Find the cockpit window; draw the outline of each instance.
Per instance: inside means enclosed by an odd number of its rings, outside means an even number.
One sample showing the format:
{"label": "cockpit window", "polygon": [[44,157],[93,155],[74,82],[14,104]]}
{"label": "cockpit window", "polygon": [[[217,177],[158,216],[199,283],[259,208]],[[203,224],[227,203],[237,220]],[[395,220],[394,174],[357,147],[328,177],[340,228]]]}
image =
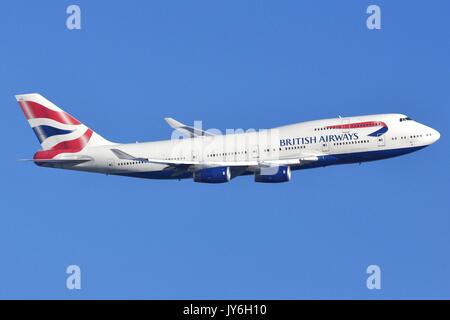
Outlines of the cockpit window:
{"label": "cockpit window", "polygon": [[410,121],[414,120],[409,117],[403,117],[405,118],[400,118],[400,122],[406,121]]}

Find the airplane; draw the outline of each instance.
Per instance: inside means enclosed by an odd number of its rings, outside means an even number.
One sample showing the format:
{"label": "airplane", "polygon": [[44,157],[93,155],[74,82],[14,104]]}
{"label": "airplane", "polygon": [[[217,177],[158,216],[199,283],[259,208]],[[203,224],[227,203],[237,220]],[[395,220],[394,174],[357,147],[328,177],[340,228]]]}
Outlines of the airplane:
{"label": "airplane", "polygon": [[161,141],[138,143],[117,143],[107,140],[39,94],[16,94],[16,98],[28,122],[41,144],[41,149],[35,153],[33,159],[27,159],[39,166],[131,177],[153,179],[189,179],[201,183],[226,183],[238,176],[253,175],[255,182],[266,183],[279,183],[291,181],[292,171],[333,165],[359,163],[390,158],[408,154],[426,147],[440,139],[440,133],[432,128],[415,121],[403,114],[385,114],[344,117],[303,122],[265,130],[240,132],[229,134],[216,134],[186,125],[171,118],[164,119],[170,126],[181,134],[182,138]]}

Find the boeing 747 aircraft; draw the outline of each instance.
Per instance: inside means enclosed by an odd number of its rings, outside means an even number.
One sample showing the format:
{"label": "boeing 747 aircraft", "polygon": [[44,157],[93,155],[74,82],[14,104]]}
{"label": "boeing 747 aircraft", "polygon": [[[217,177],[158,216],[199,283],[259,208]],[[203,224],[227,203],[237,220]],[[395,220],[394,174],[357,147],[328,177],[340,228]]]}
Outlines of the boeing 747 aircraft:
{"label": "boeing 747 aircraft", "polygon": [[414,152],[434,143],[441,137],[439,132],[402,114],[382,114],[318,120],[298,123],[266,130],[219,135],[215,135],[194,127],[187,126],[171,118],[166,118],[167,124],[185,135],[184,139],[125,144],[110,142],[39,94],[16,95],[17,101],[41,145],[41,150],[36,152],[31,160],[39,166],[125,176],[153,179],[184,179],[193,178],[194,182],[213,183],[225,183],[238,176],[245,175],[253,175],[255,182],[276,183],[291,181],[291,170],[321,167],[340,164],[359,163],[390,158]]}

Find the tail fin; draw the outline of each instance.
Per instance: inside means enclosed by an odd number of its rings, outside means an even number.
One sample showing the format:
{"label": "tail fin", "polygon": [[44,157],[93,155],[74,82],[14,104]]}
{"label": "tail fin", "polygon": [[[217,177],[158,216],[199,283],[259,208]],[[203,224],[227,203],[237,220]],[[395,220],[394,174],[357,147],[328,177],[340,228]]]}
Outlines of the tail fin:
{"label": "tail fin", "polygon": [[15,96],[23,112],[40,143],[43,150],[56,154],[63,153],[76,153],[88,146],[107,145],[112,143],[105,139],[45,98],[39,94],[24,94]]}

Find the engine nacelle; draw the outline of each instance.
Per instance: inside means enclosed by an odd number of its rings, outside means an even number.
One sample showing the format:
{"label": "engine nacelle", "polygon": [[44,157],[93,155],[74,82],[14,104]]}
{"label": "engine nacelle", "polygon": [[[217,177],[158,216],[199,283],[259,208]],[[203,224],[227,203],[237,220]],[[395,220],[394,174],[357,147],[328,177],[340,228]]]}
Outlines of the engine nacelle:
{"label": "engine nacelle", "polygon": [[255,182],[268,183],[276,183],[289,182],[291,179],[291,171],[290,166],[279,166],[277,167],[261,168],[260,172],[255,174]]}
{"label": "engine nacelle", "polygon": [[231,172],[230,167],[215,167],[211,168],[207,168],[196,171],[193,175],[194,179],[195,182],[206,183],[222,183],[229,182],[231,179]]}

